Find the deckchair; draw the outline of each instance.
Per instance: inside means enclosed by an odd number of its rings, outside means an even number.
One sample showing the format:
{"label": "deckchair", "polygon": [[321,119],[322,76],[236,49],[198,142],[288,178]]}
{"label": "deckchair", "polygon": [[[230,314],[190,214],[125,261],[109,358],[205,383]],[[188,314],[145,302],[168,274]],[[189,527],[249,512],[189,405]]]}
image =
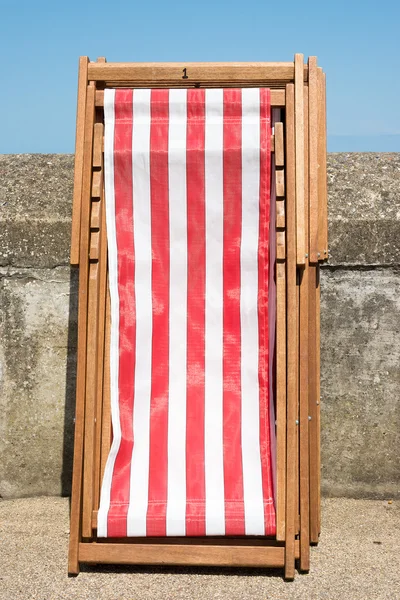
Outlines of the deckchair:
{"label": "deckchair", "polygon": [[[319,264],[328,258],[326,164],[326,110],[325,75],[313,56],[304,64],[303,55],[297,53],[293,63],[107,63],[103,57],[92,63],[86,56],[80,59],[79,71],[71,255],[71,264],[79,267],[79,299],[75,429],[68,572],[77,575],[81,564],[202,565],[282,568],[287,579],[294,578],[296,560],[300,571],[309,571],[310,544],[318,543],[320,531],[320,451]],[[205,452],[204,434],[213,440],[213,401],[192,430],[186,426],[191,404],[182,403],[182,387],[187,385],[189,354],[198,348],[198,340],[181,334],[187,324],[178,307],[190,311],[190,284],[195,292],[206,285],[190,277],[211,277],[216,264],[226,268],[218,248],[230,247],[239,269],[226,267],[236,284],[226,292],[226,301],[238,301],[237,288],[251,279],[243,250],[239,257],[234,235],[252,246],[260,233],[254,225],[270,222],[264,242],[269,251],[265,261],[258,250],[256,265],[270,277],[256,291],[258,300],[268,288],[268,308],[258,310],[257,324],[269,322],[268,335],[258,357],[248,339],[255,333],[241,312],[237,322],[241,332],[239,358],[244,379],[255,363],[259,389],[264,389],[268,403],[255,406],[260,423],[235,449],[227,426],[219,450],[210,445],[207,476],[197,474],[198,451]],[[244,210],[230,215],[232,242],[225,241],[225,219],[209,201],[209,227],[220,217],[219,247],[197,211],[196,200],[179,205],[191,181],[194,199],[203,185],[226,187],[230,210],[235,211],[238,185],[252,185],[253,166],[244,168],[249,155],[259,159],[258,184],[267,177],[265,215],[260,202],[254,222]],[[147,428],[133,412],[124,424],[117,403],[124,407],[122,378],[134,379],[142,397],[150,398],[147,409],[162,410],[162,395],[149,393],[153,375],[147,370],[144,357],[150,336],[158,340],[157,352],[150,358],[153,371],[171,360],[169,392],[175,407],[168,406],[172,442],[165,441],[168,419],[150,440]],[[123,285],[132,293],[120,302],[132,303],[132,313],[126,310],[118,329],[115,307],[119,292],[117,238],[121,233],[135,237],[135,251],[146,253],[152,268],[146,273],[139,257]],[[165,353],[165,328],[154,325],[157,313],[154,287],[165,280],[164,264],[157,253],[165,233],[169,231],[169,323],[171,335],[180,330],[181,342]],[[215,421],[220,419],[221,382],[211,369],[224,362],[221,351],[217,360],[210,342],[210,398],[217,398]],[[123,363],[115,345],[115,335],[121,335],[132,352],[131,327],[141,327],[142,347],[136,339],[136,356]],[[208,506],[188,501],[191,476],[206,479]],[[142,196],[150,193],[146,185],[146,161],[153,161],[159,187],[143,214]],[[172,246],[173,228],[189,222],[189,210],[193,210],[191,235],[186,229],[185,268],[182,272],[182,245]],[[220,497],[213,488],[222,452],[228,457],[221,486],[225,495],[224,522],[218,517]],[[264,486],[259,508],[268,506],[262,531],[252,511],[258,500],[247,482],[253,477]],[[239,169],[235,164],[235,118],[218,121],[218,110],[239,117],[242,148]],[[121,501],[123,484],[112,493],[113,480],[121,481],[118,463],[127,473],[132,497],[129,505]],[[247,461],[245,444],[253,444],[252,436],[258,441],[259,460],[246,471],[237,466]],[[196,127],[208,127],[211,153],[198,154]],[[269,137],[247,155],[245,139],[254,139],[254,112],[260,137]],[[150,503],[152,484],[161,486],[170,504]],[[160,483],[159,473],[167,464],[181,483]],[[238,486],[238,478],[247,498],[235,505],[235,490],[229,508],[225,497]],[[198,245],[208,236],[205,269],[198,268]],[[126,194],[137,194],[132,215],[129,200],[118,213],[115,202]],[[158,153],[150,154],[150,120],[158,114],[153,143],[159,145]],[[231,391],[230,359],[224,363],[223,388]],[[251,394],[242,379],[242,410],[245,417]],[[169,213],[162,177],[166,177],[174,194]],[[188,175],[190,159],[194,169],[204,170],[208,183]],[[150,221],[155,241],[144,250],[146,226]],[[215,154],[215,148],[232,137],[230,152]],[[152,298],[152,311],[143,307],[141,292]],[[122,251],[124,257],[127,273],[135,261]],[[122,442],[129,462],[118,458]],[[132,427],[124,442],[121,428]],[[263,383],[262,363],[269,374]],[[187,239],[197,240],[191,250]],[[229,350],[234,357],[235,339]],[[119,143],[120,155],[112,154]],[[192,422],[200,417],[194,410]]]}

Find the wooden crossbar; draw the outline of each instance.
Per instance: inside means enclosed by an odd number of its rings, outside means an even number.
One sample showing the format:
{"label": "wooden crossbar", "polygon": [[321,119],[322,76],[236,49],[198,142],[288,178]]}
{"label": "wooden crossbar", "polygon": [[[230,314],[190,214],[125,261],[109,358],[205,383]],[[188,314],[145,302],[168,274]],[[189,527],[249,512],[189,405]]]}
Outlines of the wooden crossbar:
{"label": "wooden crossbar", "polygon": [[[294,66],[292,62],[282,63],[192,63],[108,63],[104,64],[94,63],[89,63],[88,70],[88,79],[93,81],[124,82],[148,81],[152,83],[167,82],[181,82],[187,79],[200,83],[240,81],[269,81],[286,83],[294,80]],[[308,77],[308,65],[303,65],[303,72],[304,82]]]}
{"label": "wooden crossbar", "polygon": [[[76,409],[69,559],[69,574],[78,574],[81,563],[200,565],[266,567],[282,568],[287,579],[294,578],[296,559],[301,571],[309,571],[310,543],[317,543],[321,528],[320,497],[320,359],[319,348],[320,326],[320,298],[319,265],[328,255],[326,163],[326,104],[325,75],[312,56],[305,65],[303,55],[297,54],[293,62],[275,63],[107,63],[104,57],[92,62],[81,56],[79,71],[72,234],[71,239],[71,264],[80,267],[79,288]],[[275,207],[276,251],[275,277],[277,306],[275,372],[276,424],[276,538],[155,538],[97,539],[97,518],[101,484],[112,438],[110,398],[110,297],[108,279],[104,178],[104,91],[105,87],[156,88],[271,87],[271,105],[276,111],[271,145],[275,168],[276,203]]]}

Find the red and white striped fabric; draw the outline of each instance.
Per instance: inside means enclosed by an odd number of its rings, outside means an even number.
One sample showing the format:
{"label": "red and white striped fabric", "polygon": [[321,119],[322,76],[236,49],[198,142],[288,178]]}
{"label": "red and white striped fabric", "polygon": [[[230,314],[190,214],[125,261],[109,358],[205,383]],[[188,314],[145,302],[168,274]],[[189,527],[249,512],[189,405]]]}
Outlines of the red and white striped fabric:
{"label": "red and white striped fabric", "polygon": [[113,440],[104,475],[98,519],[99,537],[151,536],[272,535],[276,532],[271,455],[269,327],[268,321],[270,184],[270,95],[267,89],[213,89],[129,90],[105,90],[105,181],[111,303],[111,393]]}

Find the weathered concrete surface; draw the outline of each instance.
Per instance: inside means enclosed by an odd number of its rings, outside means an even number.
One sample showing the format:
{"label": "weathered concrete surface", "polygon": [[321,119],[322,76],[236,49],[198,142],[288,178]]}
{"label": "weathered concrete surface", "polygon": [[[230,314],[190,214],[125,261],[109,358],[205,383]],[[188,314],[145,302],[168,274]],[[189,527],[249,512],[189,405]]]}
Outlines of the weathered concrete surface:
{"label": "weathered concrete surface", "polygon": [[58,498],[36,498],[0,502],[0,600],[98,600],[165,600],[214,600],[218,599],[241,600],[376,600],[397,600],[400,596],[400,572],[398,566],[400,547],[400,507],[398,502],[340,499],[324,499],[322,505],[323,529],[319,546],[311,548],[311,566],[309,575],[296,574],[294,582],[284,582],[282,570],[274,569],[139,567],[113,565],[85,566],[78,577],[67,578],[67,556],[69,519],[68,500]]}
{"label": "weathered concrete surface", "polygon": [[[322,294],[321,337],[323,490],[325,494],[373,497],[400,497],[400,475],[397,458],[400,445],[400,334],[400,154],[334,154],[329,156],[330,264],[322,271]],[[73,171],[73,157],[56,155],[0,156],[0,494],[4,497],[69,493],[71,477],[76,337],[76,307],[77,273],[68,268]]]}
{"label": "weathered concrete surface", "polygon": [[73,288],[70,294],[70,270],[67,266],[51,269],[0,270],[0,304],[2,317],[0,323],[0,363],[1,367],[0,390],[0,493],[4,498],[23,495],[56,494],[69,491],[73,428],[73,399],[75,387],[76,313],[76,278],[73,279]]}
{"label": "weathered concrete surface", "polygon": [[68,265],[69,255],[70,232],[73,180],[73,156],[69,155],[0,155],[0,266],[8,266],[42,268]]}
{"label": "weathered concrete surface", "polygon": [[329,240],[330,244],[329,261],[330,265],[387,265],[400,264],[400,154],[350,153],[334,153],[329,155],[328,166],[329,208]]}
{"label": "weathered concrete surface", "polygon": [[322,460],[323,466],[322,491],[328,495],[359,497],[398,497],[400,490],[400,281],[399,271],[390,269],[377,269],[365,271],[345,270],[330,271],[326,269],[323,273],[321,307],[321,362],[322,418]]}

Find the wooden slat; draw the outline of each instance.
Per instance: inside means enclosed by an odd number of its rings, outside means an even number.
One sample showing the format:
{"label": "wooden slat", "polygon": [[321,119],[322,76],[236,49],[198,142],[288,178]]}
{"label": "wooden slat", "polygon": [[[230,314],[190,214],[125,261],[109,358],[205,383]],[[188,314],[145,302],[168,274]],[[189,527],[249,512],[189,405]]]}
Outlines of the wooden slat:
{"label": "wooden slat", "polygon": [[275,173],[276,177],[276,194],[277,198],[281,198],[285,196],[285,187],[284,170],[280,168],[277,168]]}
{"label": "wooden slat", "polygon": [[309,66],[309,84],[308,88],[309,92],[308,128],[309,160],[309,259],[311,263],[316,263],[320,257],[318,246],[318,222],[319,218],[318,203],[318,78],[317,61],[316,57],[310,57],[308,62]]}
{"label": "wooden slat", "polygon": [[92,161],[95,88],[94,84],[89,84],[87,92],[83,157],[82,194],[81,211],[80,252],[78,323],[77,374],[76,387],[76,400],[73,473],[71,503],[70,536],[68,569],[70,574],[75,574],[79,573],[78,552],[78,546],[81,536],[81,516],[83,457],[84,426],[85,410],[87,337],[88,280],[89,263],[88,258],[91,180],[92,166]]}
{"label": "wooden slat", "polygon": [[303,98],[304,94],[303,73],[303,54],[295,54],[295,146],[296,168],[296,239],[297,249],[296,253],[297,259],[297,265],[302,266],[305,264],[305,256],[306,252],[305,221],[304,192],[304,102]]}
{"label": "wooden slat", "polygon": [[[103,144],[104,126],[102,122],[97,122],[94,126],[94,137],[93,160],[93,167],[101,168],[103,163]],[[97,96],[98,92],[95,94],[97,98]]]}
{"label": "wooden slat", "polygon": [[95,430],[97,379],[97,370],[98,366],[97,355],[98,317],[99,287],[99,273],[98,262],[90,263],[89,274],[88,322],[87,325],[87,350],[86,383],[85,425],[84,446],[83,500],[82,525],[82,537],[91,537],[92,533],[91,520],[91,516],[93,508],[94,484],[95,475],[94,468],[95,440],[94,441]]}
{"label": "wooden slat", "polygon": [[[97,423],[97,416],[100,412],[101,400],[98,396],[99,390],[98,384],[100,377],[98,371],[101,366],[98,358],[99,350],[99,330],[102,316],[104,324],[104,315],[101,311],[100,302],[105,300],[105,293],[101,294],[100,279],[105,286],[104,259],[104,249],[100,246],[106,242],[104,221],[103,231],[91,229],[89,257],[90,261],[89,272],[89,287],[87,337],[86,395],[85,420],[83,492],[82,535],[89,538],[92,534],[92,524],[91,520],[93,508],[97,506],[98,498],[97,494],[100,459],[96,460],[96,448],[98,444],[96,439]],[[92,197],[102,197],[103,181],[103,170],[94,164],[97,159],[94,152],[97,143],[97,148],[103,136],[103,129],[94,126],[93,132],[92,179]],[[99,261],[101,252],[103,256],[102,266]],[[95,203],[100,205],[104,200],[99,200]],[[102,166],[102,156],[100,156],[100,167]],[[101,265],[104,270],[101,274]]]}
{"label": "wooden slat", "polygon": [[[271,107],[285,107],[285,89],[280,90],[276,90],[272,89],[271,92]],[[104,90],[97,90],[96,95],[96,107],[104,107]],[[149,82],[145,83],[147,84],[143,84],[143,87],[149,87]],[[126,87],[133,87],[132,82],[131,84],[127,83]],[[156,87],[155,84],[152,83],[152,87]],[[136,83],[135,87],[138,87]],[[187,87],[185,86],[179,86],[182,87]]]}
{"label": "wooden slat", "polygon": [[328,258],[327,219],[327,192],[326,169],[326,125],[325,102],[325,81],[322,69],[318,66],[318,166],[318,233],[318,250],[320,254],[320,260],[324,260]]}
{"label": "wooden slat", "polygon": [[297,361],[297,386],[296,407],[295,411],[296,417],[296,444],[295,442],[296,451],[295,462],[296,466],[295,477],[295,535],[298,536],[300,532],[300,503],[299,462],[300,458],[299,453],[299,322],[300,300],[300,281],[301,269],[297,267],[296,276],[296,309],[297,329],[296,333]]}
{"label": "wooden slat", "polygon": [[316,441],[316,481],[317,507],[318,511],[317,524],[318,534],[321,532],[321,501],[320,497],[321,479],[321,463],[320,428],[320,414],[321,408],[320,385],[320,268],[318,264],[317,268],[316,289],[316,357],[316,394],[318,403],[317,406]]}
{"label": "wooden slat", "polygon": [[90,242],[89,257],[91,261],[96,261],[99,259],[100,247],[100,235],[99,231],[92,231],[91,234],[90,238]]}
{"label": "wooden slat", "polygon": [[316,321],[317,317],[316,313],[317,307],[316,297],[317,293],[317,265],[311,265],[309,272],[309,347],[308,355],[309,367],[309,375],[308,379],[309,389],[309,414],[311,418],[309,425],[309,463],[310,485],[310,539],[311,543],[317,543],[319,532],[318,528],[319,510],[319,503],[318,452],[317,413],[317,408],[319,404],[319,398],[317,395],[317,358]]}
{"label": "wooden slat", "polygon": [[297,335],[296,277],[296,217],[295,196],[296,192],[295,165],[295,111],[294,84],[288,84],[286,88],[286,207],[287,257],[286,261],[287,321],[287,443],[286,466],[286,530],[285,575],[287,579],[294,579],[295,559],[294,553],[295,521],[296,437],[296,412],[298,388],[297,384],[298,378],[297,374],[298,364]]}
{"label": "wooden slat", "polygon": [[283,567],[285,552],[283,547],[241,546],[222,546],[178,544],[163,545],[153,544],[124,544],[80,543],[79,548],[79,561],[89,563],[164,565],[189,565],[204,566],[208,565],[234,567]]}
{"label": "wooden slat", "polygon": [[150,80],[140,81],[108,82],[110,81],[98,82],[98,86],[103,89],[133,88],[136,89],[144,88],[161,89],[191,89],[240,88],[267,88],[273,91],[281,92],[287,82],[281,81],[261,79],[262,80],[250,80],[238,81],[240,80],[225,81],[217,80],[209,82],[198,83],[193,81],[188,83],[188,80],[176,81],[155,82]]}
{"label": "wooden slat", "polygon": [[98,362],[97,373],[97,399],[96,416],[95,439],[94,495],[93,502],[94,507],[98,507],[99,503],[101,480],[101,459],[103,404],[103,395],[105,343],[105,328],[106,308],[107,286],[107,238],[105,212],[105,203],[104,192],[99,206],[102,206],[100,237],[101,235],[99,265],[99,302],[98,323],[97,358]]}
{"label": "wooden slat", "polygon": [[102,193],[103,183],[103,179],[102,172],[100,171],[94,171],[93,173],[92,186],[92,191],[91,193],[93,198],[100,198]]}
{"label": "wooden slat", "polygon": [[[309,502],[309,397],[308,393],[309,365],[309,262],[307,257],[304,268],[300,272],[299,342],[299,476],[300,508],[300,571],[308,571],[310,566]],[[304,163],[305,167],[304,180],[305,212],[305,229],[306,239],[308,239],[309,180],[308,159],[309,148],[308,139],[308,89],[305,85],[304,94]]]}
{"label": "wooden slat", "polygon": [[277,533],[277,540],[285,540],[285,524],[286,516],[285,512],[286,500],[286,266],[284,261],[279,259],[277,251],[276,274],[276,286],[277,302],[276,325],[276,407],[277,466],[276,478],[277,482],[276,505]]}
{"label": "wooden slat", "polygon": [[79,64],[78,87],[77,110],[76,130],[75,153],[74,180],[74,186],[72,216],[71,247],[70,261],[71,265],[79,265],[79,259],[80,234],[81,218],[81,204],[83,163],[84,153],[85,116],[86,106],[88,57],[80,57]]}
{"label": "wooden slat", "polygon": [[276,122],[274,125],[275,149],[275,167],[284,167],[284,144],[283,123],[281,122]]}
{"label": "wooden slat", "polygon": [[106,293],[105,328],[105,351],[104,358],[103,381],[103,407],[101,441],[101,471],[100,482],[103,479],[105,467],[111,444],[111,413],[110,390],[110,338],[111,316],[109,282],[107,276]]}
{"label": "wooden slat", "polygon": [[304,65],[303,62],[304,58],[302,54],[295,54],[295,151],[296,173],[296,257],[297,265],[302,266],[305,264],[306,245],[305,228],[304,183],[304,89],[302,73]]}
{"label": "wooden slat", "polygon": [[93,201],[91,205],[91,214],[90,225],[91,229],[100,229],[100,220],[101,210],[100,212],[101,202],[99,201]]}
{"label": "wooden slat", "polygon": [[285,190],[284,158],[284,147],[283,122],[275,122],[274,125],[275,153],[274,157],[276,173],[275,174],[276,194],[277,198],[276,205],[276,227],[279,229],[285,229],[285,204],[284,200]]}
{"label": "wooden slat", "polygon": [[328,203],[327,180],[327,136],[326,113],[326,76],[324,72],[322,75],[322,98],[323,102],[322,111],[323,122],[322,129],[322,146],[323,150],[322,159],[322,178],[323,200],[323,225],[324,247],[324,260],[328,259],[329,252],[328,241]]}
{"label": "wooden slat", "polygon": [[285,204],[284,199],[281,199],[276,201],[276,225],[277,229],[284,229],[286,225],[285,210]]}
{"label": "wooden slat", "polygon": [[279,230],[278,230],[276,234],[277,249],[277,253],[276,258],[280,260],[284,260],[286,256],[286,248],[285,235],[285,231]]}
{"label": "wooden slat", "polygon": [[[197,83],[220,81],[237,81],[268,80],[288,82],[294,80],[294,66],[292,62],[275,62],[235,63],[231,62],[225,63],[203,63],[199,62],[154,63],[112,63],[102,64],[90,62],[88,68],[88,80],[114,82],[127,81],[134,82],[138,81],[169,82],[193,81]],[[305,66],[302,73],[303,81],[307,81],[309,69]]]}

